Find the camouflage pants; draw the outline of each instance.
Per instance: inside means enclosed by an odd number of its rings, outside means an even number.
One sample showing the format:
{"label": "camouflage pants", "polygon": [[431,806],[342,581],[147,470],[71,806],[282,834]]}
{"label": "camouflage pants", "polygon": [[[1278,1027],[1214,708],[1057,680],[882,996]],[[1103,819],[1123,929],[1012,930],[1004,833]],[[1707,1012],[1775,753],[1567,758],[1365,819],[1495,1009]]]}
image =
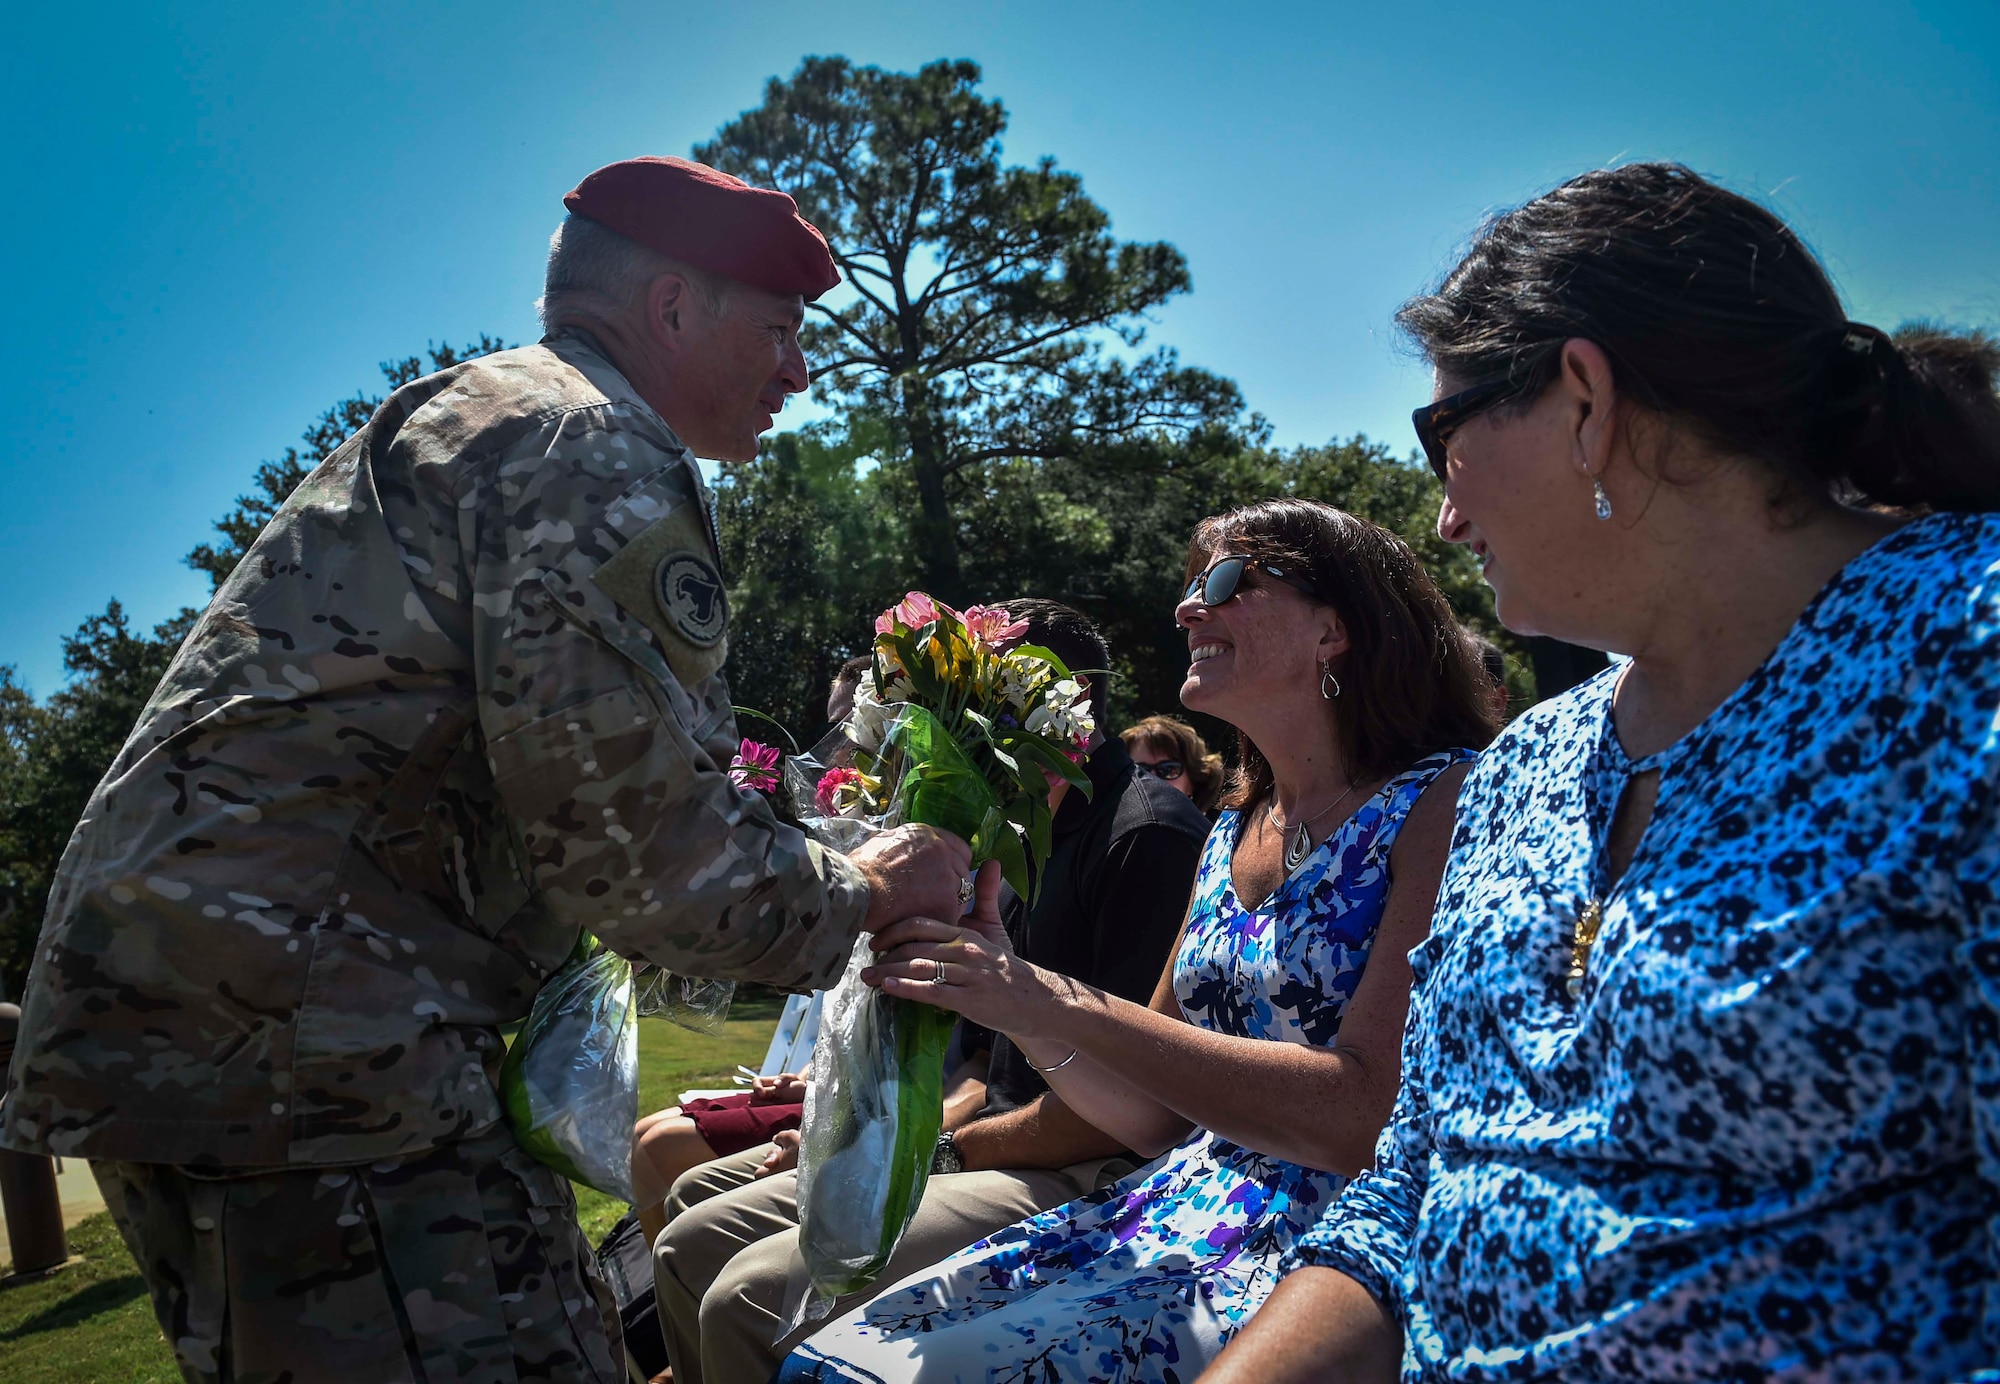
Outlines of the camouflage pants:
{"label": "camouflage pants", "polygon": [[170,1165],[102,1162],[92,1165],[106,1200],[151,1289],[155,1312],[186,1379],[204,1384],[438,1384],[442,1381],[582,1381],[615,1384],[624,1378],[615,1307],[576,1219],[568,1182],[521,1151],[502,1129],[389,1163],[216,1176]]}

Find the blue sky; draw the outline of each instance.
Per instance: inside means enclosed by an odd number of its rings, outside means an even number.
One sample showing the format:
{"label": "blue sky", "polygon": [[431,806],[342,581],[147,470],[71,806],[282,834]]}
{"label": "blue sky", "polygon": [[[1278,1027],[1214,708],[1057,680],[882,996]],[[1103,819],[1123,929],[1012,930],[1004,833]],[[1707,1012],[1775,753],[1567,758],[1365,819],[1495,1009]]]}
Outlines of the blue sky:
{"label": "blue sky", "polygon": [[424,3],[34,6],[11,19],[0,84],[12,211],[1,229],[16,325],[0,348],[0,384],[14,442],[0,452],[0,544],[13,575],[0,615],[0,654],[42,695],[61,685],[59,638],[115,595],[146,624],[206,598],[207,582],[179,561],[249,482],[329,402],[380,383],[376,362],[485,332],[532,341],[540,262],[564,192],[595,165],[639,153],[685,153],[812,52],[905,69],[937,57],[972,57],[1012,114],[1009,157],[1051,156],[1080,174],[1124,237],[1173,240],[1190,258],[1196,289],[1160,313],[1152,338],[1237,381],[1287,445],[1362,432],[1408,448],[1407,410],[1427,397],[1427,379],[1389,330],[1395,304],[1438,274],[1484,212],[1513,204],[1583,168],[1638,158],[1675,157],[1765,200],[1794,222],[1827,261],[1857,317],[1887,325],[1914,315],[2000,327],[2000,4],[1943,3],[1387,4],[664,4]]}

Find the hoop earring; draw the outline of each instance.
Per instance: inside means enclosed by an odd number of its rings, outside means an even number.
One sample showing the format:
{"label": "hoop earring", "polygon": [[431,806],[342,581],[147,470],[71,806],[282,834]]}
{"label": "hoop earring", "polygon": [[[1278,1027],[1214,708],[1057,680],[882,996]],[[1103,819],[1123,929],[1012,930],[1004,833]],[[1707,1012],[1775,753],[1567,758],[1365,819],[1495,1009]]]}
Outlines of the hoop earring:
{"label": "hoop earring", "polygon": [[1600,479],[1594,479],[1593,484],[1594,488],[1595,516],[1599,521],[1608,521],[1612,516],[1612,505]]}
{"label": "hoop earring", "polygon": [[1330,663],[1323,663],[1321,667],[1320,692],[1324,700],[1333,701],[1341,695],[1341,686],[1337,678],[1333,674]]}

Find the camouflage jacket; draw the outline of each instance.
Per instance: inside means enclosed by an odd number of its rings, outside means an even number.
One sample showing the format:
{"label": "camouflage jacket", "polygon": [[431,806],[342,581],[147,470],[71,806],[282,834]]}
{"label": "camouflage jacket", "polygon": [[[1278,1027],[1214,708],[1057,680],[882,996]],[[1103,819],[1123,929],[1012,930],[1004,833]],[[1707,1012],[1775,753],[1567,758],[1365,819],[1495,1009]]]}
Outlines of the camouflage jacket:
{"label": "camouflage jacket", "polygon": [[728,616],[710,520],[691,455],[587,338],[573,334],[467,363],[403,387],[293,494],[210,604],[91,800],[65,854],[27,987],[0,1144],[94,1158],[220,1166],[338,1163],[382,1158],[447,1142],[497,1120],[501,1037],[586,927],[618,951],[689,973],[811,989],[837,977],[866,908],[867,889],[853,865],[809,842],[725,776],[738,736],[721,668]]}

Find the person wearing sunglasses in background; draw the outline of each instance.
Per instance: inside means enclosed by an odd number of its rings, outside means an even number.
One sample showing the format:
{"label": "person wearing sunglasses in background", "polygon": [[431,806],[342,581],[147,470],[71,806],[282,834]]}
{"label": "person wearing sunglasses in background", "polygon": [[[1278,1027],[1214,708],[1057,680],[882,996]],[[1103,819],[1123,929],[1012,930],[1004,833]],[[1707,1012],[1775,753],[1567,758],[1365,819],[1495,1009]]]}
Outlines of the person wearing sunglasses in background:
{"label": "person wearing sunglasses in background", "polygon": [[1188,796],[1212,821],[1226,776],[1222,755],[1209,750],[1198,731],[1191,724],[1171,716],[1154,714],[1122,730],[1121,737],[1137,771],[1149,773]]}
{"label": "person wearing sunglasses in background", "polygon": [[1159,1380],[1162,1361],[1188,1379],[1275,1287],[1280,1260],[1370,1155],[1393,1100],[1409,981],[1405,953],[1425,936],[1466,763],[1493,733],[1487,680],[1442,595],[1395,536],[1327,505],[1284,498],[1205,520],[1190,545],[1187,587],[1175,613],[1190,645],[1183,703],[1237,727],[1240,769],[1205,847],[1183,933],[1149,1005],[1133,1003],[1027,963],[1011,949],[995,908],[997,877],[983,872],[965,925],[919,922],[883,935],[879,963],[864,975],[888,994],[944,1006],[1011,1039],[1071,1110],[1154,1163],[1111,1187],[1008,1227],[888,1291],[811,1338],[787,1361],[782,1380]]}
{"label": "person wearing sunglasses in background", "polygon": [[2000,341],[1921,327],[1890,335],[1851,321],[1809,250],[1770,212],[1673,164],[1638,164],[1583,175],[1491,223],[1438,289],[1405,305],[1399,318],[1435,366],[1437,403],[1417,411],[1418,434],[1445,484],[1439,534],[1478,553],[1505,626],[1631,657],[1520,716],[1468,778],[1431,937],[1417,952],[1402,1093],[1374,1165],[1300,1245],[1291,1273],[1203,1384],[1303,1381],[1952,1380],[1992,1378],[2000,1359],[2000,902],[2000,398]]}

